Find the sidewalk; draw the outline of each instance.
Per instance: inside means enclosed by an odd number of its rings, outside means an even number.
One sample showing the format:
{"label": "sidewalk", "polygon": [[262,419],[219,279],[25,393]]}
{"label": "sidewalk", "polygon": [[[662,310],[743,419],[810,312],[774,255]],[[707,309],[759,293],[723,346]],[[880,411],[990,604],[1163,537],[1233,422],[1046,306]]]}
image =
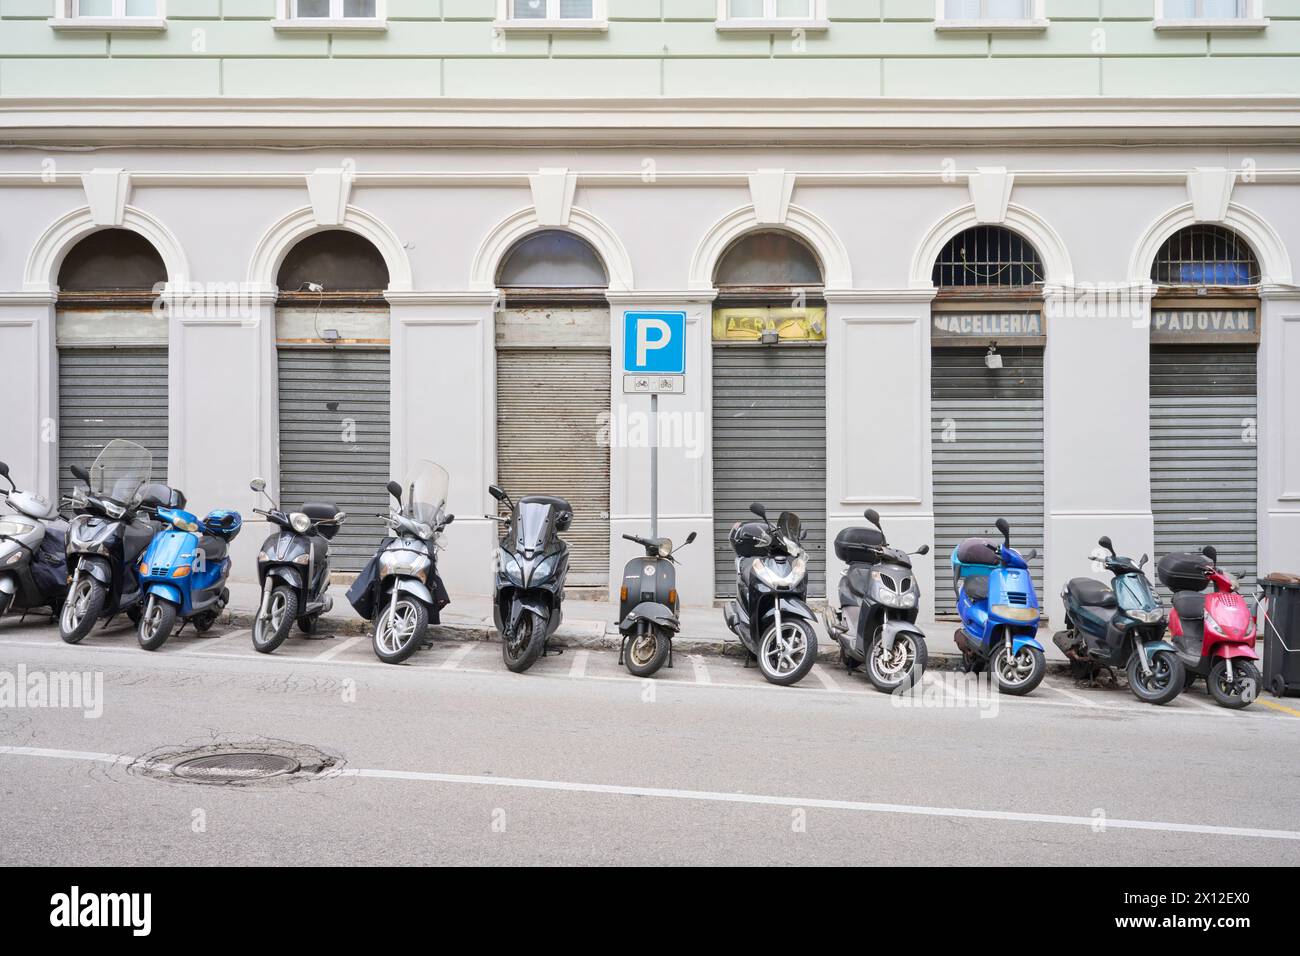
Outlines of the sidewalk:
{"label": "sidewalk", "polygon": [[[561,646],[606,649],[618,649],[619,636],[615,623],[618,607],[608,602],[574,599],[564,603],[564,620],[556,634],[555,642]],[[680,613],[682,628],[673,645],[679,653],[736,656],[744,652],[739,639],[726,628],[720,608],[686,607]],[[453,595],[452,603],[443,610],[437,636],[446,639],[472,641],[495,641],[499,639],[493,621],[490,595]],[[357,616],[345,598],[346,587],[336,584],[328,591],[335,601],[331,613],[321,618],[321,632],[338,634],[370,634],[370,623]],[[934,666],[953,667],[959,657],[952,639],[956,622],[940,622],[921,625],[927,636],[928,656]],[[225,612],[227,622],[237,626],[250,627],[261,596],[255,583],[231,583],[231,600]],[[838,647],[818,622],[818,660],[838,661]],[[1051,632],[1045,628],[1038,633],[1049,664],[1064,664],[1066,659],[1051,639]]]}

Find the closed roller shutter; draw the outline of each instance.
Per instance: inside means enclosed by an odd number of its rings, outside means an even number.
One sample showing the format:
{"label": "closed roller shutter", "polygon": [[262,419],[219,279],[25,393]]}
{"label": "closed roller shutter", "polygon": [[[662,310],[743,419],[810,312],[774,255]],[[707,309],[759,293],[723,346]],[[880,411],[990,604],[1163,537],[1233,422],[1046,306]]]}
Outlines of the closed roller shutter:
{"label": "closed roller shutter", "polygon": [[764,504],[774,521],[777,513],[787,509],[798,514],[808,534],[809,596],[825,596],[826,538],[826,418],[825,347],[793,345],[768,346],[728,345],[715,342],[713,352],[713,497],[715,566],[715,593],[719,598],[736,596],[736,557],[727,540],[731,527],[737,520],[752,520],[749,505],[756,500]]}
{"label": "closed roller shutter", "polygon": [[1220,565],[1233,573],[1244,573],[1243,590],[1253,585],[1257,568],[1257,446],[1254,439],[1257,419],[1257,350],[1255,346],[1151,346],[1151,482],[1157,559],[1172,551],[1197,551],[1209,544],[1218,549]]}
{"label": "closed roller shutter", "polygon": [[328,501],[350,516],[331,543],[331,570],[358,571],[373,554],[386,531],[383,520],[373,516],[387,511],[390,500],[385,487],[390,475],[390,365],[388,349],[283,347],[278,348],[280,500],[286,510],[296,509],[305,501]]}
{"label": "closed roller shutter", "polygon": [[74,483],[69,469],[74,463],[88,468],[106,443],[114,438],[135,441],[152,452],[152,478],[166,482],[168,443],[168,354],[166,348],[59,348],[59,495],[69,495]]}
{"label": "closed roller shutter", "polygon": [[1044,540],[1043,353],[1042,348],[1008,348],[1002,352],[1004,368],[991,371],[985,364],[986,347],[932,350],[932,442],[936,572],[935,613],[956,614],[950,567],[951,550],[968,536],[1000,537],[993,523],[1001,516],[1012,525],[1012,545],[1023,554],[1036,547],[1040,556],[1029,562],[1041,601]]}
{"label": "closed roller shutter", "polygon": [[575,511],[570,529],[562,535],[570,549],[570,571],[566,582],[571,585],[607,587],[610,575],[610,460],[608,443],[600,439],[609,418],[611,395],[611,355],[608,349],[560,348],[498,348],[497,353],[497,483],[515,499],[525,495],[552,494],[567,499]]}

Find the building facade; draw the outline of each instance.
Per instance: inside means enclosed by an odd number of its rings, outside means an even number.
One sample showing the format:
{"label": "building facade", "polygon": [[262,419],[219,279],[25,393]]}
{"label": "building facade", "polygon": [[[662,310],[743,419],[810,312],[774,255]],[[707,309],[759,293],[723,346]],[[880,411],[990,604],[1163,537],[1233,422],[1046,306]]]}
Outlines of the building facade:
{"label": "building facade", "polygon": [[[0,0],[0,395],[0,452],[18,483],[54,494],[107,437],[132,437],[154,450],[156,470],[201,509],[258,505],[248,480],[262,475],[274,497],[336,499],[354,518],[335,550],[342,569],[356,568],[379,536],[385,482],[419,459],[437,460],[452,475],[443,574],[453,595],[491,589],[493,481],[516,493],[561,493],[574,502],[574,585],[609,592],[649,519],[649,398],[624,392],[625,312],[686,312],[686,388],[659,400],[660,531],[677,540],[698,533],[678,581],[684,602],[707,605],[728,588],[726,530],[752,500],[799,510],[809,531],[815,595],[833,588],[840,569],[827,543],[874,506],[893,544],[936,547],[918,566],[931,612],[951,609],[950,548],[1006,515],[1032,562],[1050,615],[1065,580],[1086,573],[1099,534],[1134,556],[1216,544],[1232,571],[1300,569],[1300,252],[1300,0],[187,0]],[[261,530],[253,522],[235,544],[236,577],[249,577]]]}

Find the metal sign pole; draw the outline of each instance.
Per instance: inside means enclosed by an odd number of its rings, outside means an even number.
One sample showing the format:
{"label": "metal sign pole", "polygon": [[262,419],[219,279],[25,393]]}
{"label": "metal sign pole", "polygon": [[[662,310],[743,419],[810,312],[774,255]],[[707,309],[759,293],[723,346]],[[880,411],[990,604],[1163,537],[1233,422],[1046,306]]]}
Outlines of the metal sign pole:
{"label": "metal sign pole", "polygon": [[657,426],[658,396],[657,392],[651,394],[651,439],[650,454],[651,458],[650,489],[651,503],[650,508],[651,538],[658,538],[658,430]]}

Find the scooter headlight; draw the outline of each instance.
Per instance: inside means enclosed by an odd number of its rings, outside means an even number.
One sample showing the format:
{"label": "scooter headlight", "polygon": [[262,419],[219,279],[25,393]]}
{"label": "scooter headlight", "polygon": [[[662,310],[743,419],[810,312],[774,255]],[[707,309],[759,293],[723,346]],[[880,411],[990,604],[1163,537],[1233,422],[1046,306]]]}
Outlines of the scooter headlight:
{"label": "scooter headlight", "polygon": [[1033,622],[1039,618],[1040,612],[1037,608],[1019,607],[1009,605],[994,605],[989,609],[993,615],[1005,620],[1021,622]]}
{"label": "scooter headlight", "polygon": [[120,519],[125,513],[125,507],[108,501],[104,501],[103,506],[106,514],[110,517],[116,519]]}
{"label": "scooter headlight", "polygon": [[1133,619],[1141,623],[1152,624],[1159,624],[1164,618],[1164,613],[1163,609],[1157,608],[1148,610],[1140,609],[1131,610],[1127,612]]}
{"label": "scooter headlight", "polygon": [[498,563],[501,570],[511,584],[519,587],[523,587],[522,569],[515,557],[503,549],[499,551]]}
{"label": "scooter headlight", "polygon": [[5,561],[6,566],[18,563],[23,559],[23,551],[20,549],[15,549],[12,554],[9,555]]}
{"label": "scooter headlight", "polygon": [[753,559],[753,569],[756,577],[770,588],[777,590],[793,587],[803,578],[806,572],[806,558],[801,555],[794,559],[789,572],[783,576],[767,566],[762,559],[758,558]]}
{"label": "scooter headlight", "polygon": [[310,518],[306,515],[302,513],[294,513],[290,515],[290,524],[293,530],[300,534],[304,534],[309,531],[312,523]]}
{"label": "scooter headlight", "polygon": [[659,545],[658,552],[661,557],[668,557],[671,555],[673,548],[672,541],[666,538],[661,540]]}

